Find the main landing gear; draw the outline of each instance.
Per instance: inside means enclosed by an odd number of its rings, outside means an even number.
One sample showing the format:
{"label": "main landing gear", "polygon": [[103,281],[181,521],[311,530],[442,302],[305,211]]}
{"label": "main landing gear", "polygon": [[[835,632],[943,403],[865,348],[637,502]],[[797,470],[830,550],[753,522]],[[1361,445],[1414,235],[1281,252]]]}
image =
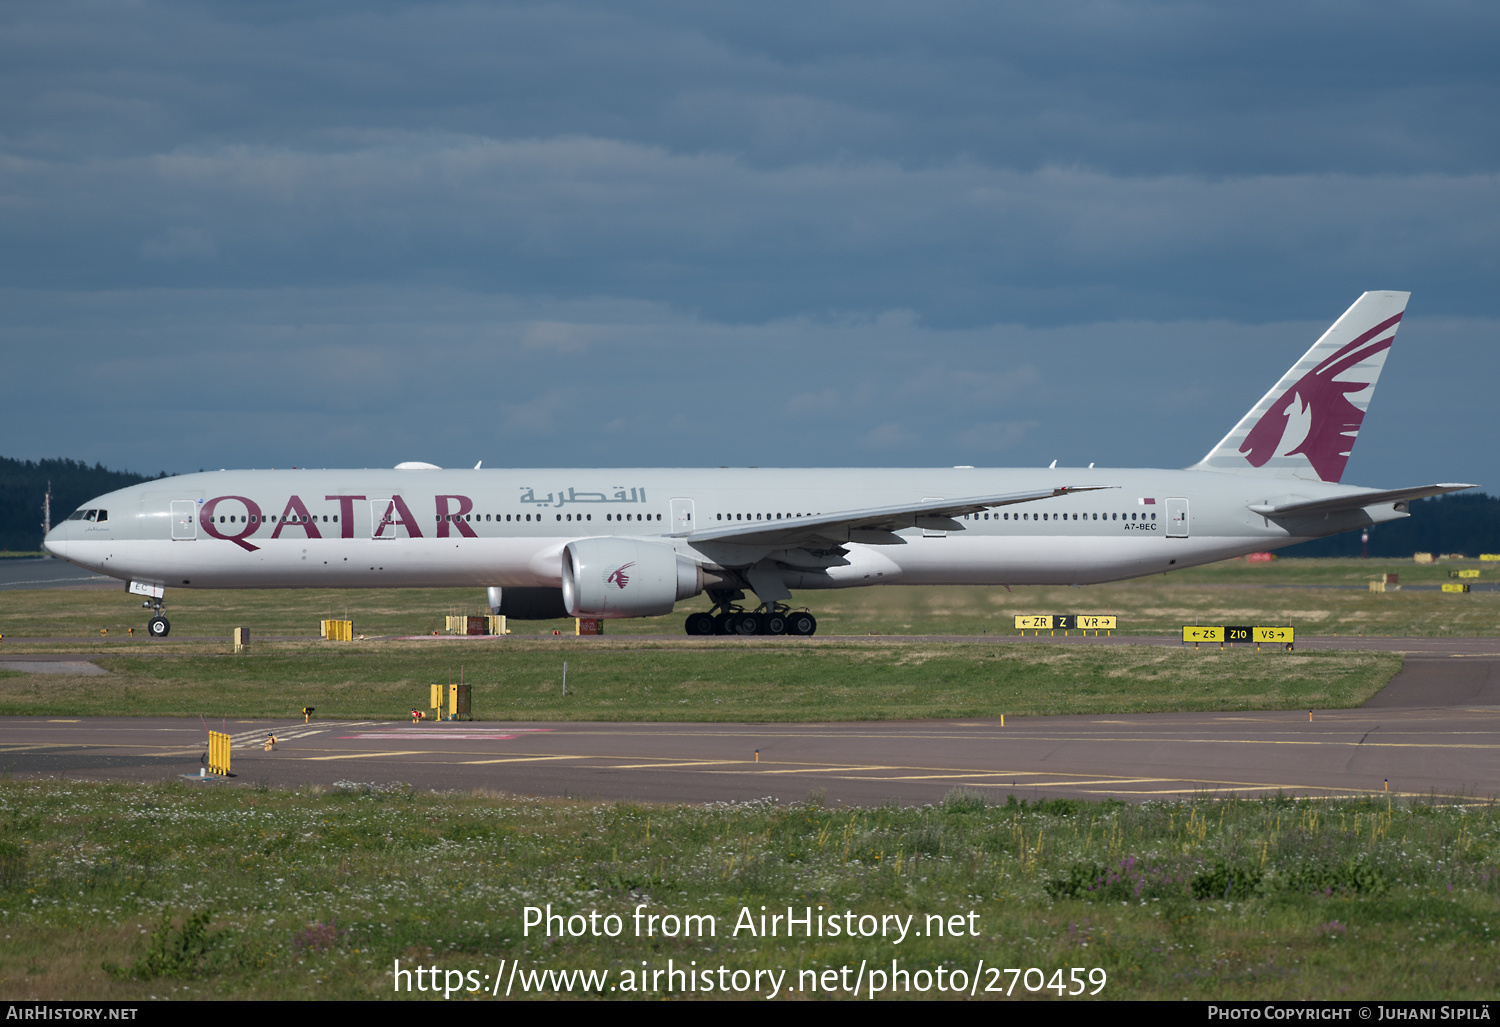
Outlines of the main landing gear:
{"label": "main landing gear", "polygon": [[143,608],[154,610],[154,615],[148,622],[147,630],[151,638],[166,638],[170,631],[170,623],[162,613],[164,604],[161,598],[143,602]]}
{"label": "main landing gear", "polygon": [[686,634],[696,636],[719,635],[790,635],[812,636],[816,629],[816,619],[807,611],[792,611],[783,603],[762,604],[759,610],[750,612],[725,600],[716,603],[715,612],[691,614],[685,622]]}

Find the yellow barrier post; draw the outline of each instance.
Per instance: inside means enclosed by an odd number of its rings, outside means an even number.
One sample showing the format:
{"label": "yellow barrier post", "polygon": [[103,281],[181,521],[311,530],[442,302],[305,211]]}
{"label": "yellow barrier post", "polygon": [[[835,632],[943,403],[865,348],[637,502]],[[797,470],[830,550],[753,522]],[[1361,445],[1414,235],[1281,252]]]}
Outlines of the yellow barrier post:
{"label": "yellow barrier post", "polygon": [[209,730],[209,755],[208,768],[209,772],[217,776],[229,777],[230,773],[230,736],[226,733]]}
{"label": "yellow barrier post", "polygon": [[443,686],[438,684],[434,684],[430,686],[430,708],[435,709],[435,719],[441,722],[442,718],[443,694]]}
{"label": "yellow barrier post", "polygon": [[247,628],[239,627],[233,629],[233,647],[235,653],[242,653],[248,644],[249,638],[249,632]]}

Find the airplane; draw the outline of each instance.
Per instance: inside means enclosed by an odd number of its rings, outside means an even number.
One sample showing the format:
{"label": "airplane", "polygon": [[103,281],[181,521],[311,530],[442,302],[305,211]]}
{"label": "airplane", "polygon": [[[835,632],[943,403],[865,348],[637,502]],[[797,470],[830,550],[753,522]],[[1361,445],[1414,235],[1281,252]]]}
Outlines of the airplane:
{"label": "airplane", "polygon": [[165,589],[485,587],[491,610],[517,620],[575,617],[626,618],[670,614],[677,602],[706,593],[713,608],[686,618],[688,635],[812,635],[817,618],[791,606],[792,591],[888,585],[1080,585],[1134,578],[1277,548],[1409,516],[1409,501],[1475,487],[1445,483],[1384,490],[1343,485],[1343,473],[1410,294],[1368,291],[1361,296],[1199,462],[1186,469],[1023,468],[785,469],[445,469],[418,461],[376,470],[248,470],[199,473],[149,481],[92,499],[46,535],[46,550],[72,563],[119,579],[153,611],[147,632],[158,639],[171,631],[164,612]]}

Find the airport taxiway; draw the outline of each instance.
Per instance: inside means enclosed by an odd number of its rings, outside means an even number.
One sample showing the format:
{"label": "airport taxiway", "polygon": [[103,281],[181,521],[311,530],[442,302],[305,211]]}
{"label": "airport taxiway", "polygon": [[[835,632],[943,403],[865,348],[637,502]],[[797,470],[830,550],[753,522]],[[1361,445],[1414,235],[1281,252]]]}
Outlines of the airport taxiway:
{"label": "airport taxiway", "polygon": [[[1360,709],[1310,711],[1091,715],[928,721],[870,721],[804,724],[535,722],[406,723],[237,721],[211,724],[183,718],[0,718],[0,770],[17,777],[60,776],[131,780],[174,779],[198,772],[208,727],[227,730],[233,738],[233,781],[288,786],[342,782],[406,782],[419,789],[485,789],[533,795],[676,802],[803,798],[814,790],[845,804],[936,802],[953,788],[970,788],[992,796],[1160,799],[1205,793],[1253,796],[1278,791],[1306,795],[1392,794],[1490,798],[1500,792],[1500,639],[1328,639],[1299,641],[1299,647],[1389,649],[1405,653],[1405,667],[1390,684]],[[78,673],[88,654],[41,654],[0,661],[13,669]],[[1086,644],[1177,644],[1170,639],[1088,638]],[[1039,644],[1077,644],[1085,639],[1041,636]],[[271,731],[279,738],[274,752],[261,747]]]}
{"label": "airport taxiway", "polygon": [[[409,725],[384,722],[224,723],[232,738],[235,781],[287,786],[348,781],[409,783],[418,789],[489,789],[524,794],[674,802],[799,798],[821,789],[831,801],[859,804],[934,802],[953,788],[972,788],[994,796],[1152,799],[1205,793],[1255,795],[1279,791],[1311,796],[1385,793],[1489,798],[1500,789],[1500,707],[1457,706],[1284,712],[1043,717],[971,720],[792,724],[720,724],[488,722]],[[2,718],[0,722],[0,769],[15,776],[81,776],[93,779],[171,779],[198,772],[206,727],[195,721],[161,718]],[[262,751],[263,739],[274,730],[279,740],[275,752]]]}

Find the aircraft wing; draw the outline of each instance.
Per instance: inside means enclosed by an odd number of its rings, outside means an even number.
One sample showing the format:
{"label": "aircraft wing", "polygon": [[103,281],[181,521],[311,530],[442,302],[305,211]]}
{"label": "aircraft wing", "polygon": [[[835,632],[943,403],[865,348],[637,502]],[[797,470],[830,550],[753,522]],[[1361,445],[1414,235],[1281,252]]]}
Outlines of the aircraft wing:
{"label": "aircraft wing", "polygon": [[938,499],[906,504],[820,514],[765,522],[727,524],[693,532],[673,535],[699,541],[716,541],[760,545],[790,546],[814,539],[875,544],[904,544],[904,540],[893,533],[899,529],[915,527],[949,531],[963,530],[963,525],[952,518],[993,508],[1115,487],[1117,486],[1063,487],[1049,489],[951,499]]}
{"label": "aircraft wing", "polygon": [[1355,492],[1326,499],[1314,500],[1292,499],[1248,506],[1250,510],[1265,517],[1281,517],[1304,516],[1355,510],[1382,503],[1391,503],[1455,492],[1477,487],[1473,485],[1445,483],[1392,490]]}

